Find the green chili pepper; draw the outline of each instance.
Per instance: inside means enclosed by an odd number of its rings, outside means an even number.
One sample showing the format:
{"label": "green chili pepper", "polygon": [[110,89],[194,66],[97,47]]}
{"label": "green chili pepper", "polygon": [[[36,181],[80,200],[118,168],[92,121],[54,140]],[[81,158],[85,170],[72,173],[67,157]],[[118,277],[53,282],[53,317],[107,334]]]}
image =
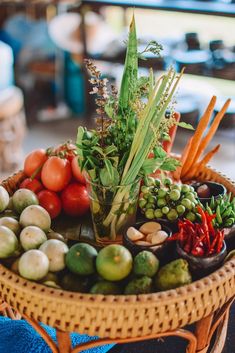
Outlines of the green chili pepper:
{"label": "green chili pepper", "polygon": [[210,202],[210,208],[213,210],[215,207],[215,199],[213,195]]}
{"label": "green chili pepper", "polygon": [[232,211],[232,207],[227,208],[222,214],[221,212],[221,216],[223,219],[229,217]]}
{"label": "green chili pepper", "polygon": [[218,222],[218,224],[222,224],[223,222],[220,212],[220,207],[221,206],[217,205],[216,210],[216,218]]}

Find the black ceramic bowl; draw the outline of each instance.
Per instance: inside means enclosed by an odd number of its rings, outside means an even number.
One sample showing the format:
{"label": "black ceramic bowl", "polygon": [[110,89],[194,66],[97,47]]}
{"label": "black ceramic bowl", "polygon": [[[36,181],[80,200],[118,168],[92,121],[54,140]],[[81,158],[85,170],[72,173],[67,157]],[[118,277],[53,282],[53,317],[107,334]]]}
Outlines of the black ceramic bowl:
{"label": "black ceramic bowl", "polygon": [[213,272],[219,268],[222,264],[227,254],[227,250],[225,242],[223,242],[223,247],[220,253],[214,255],[198,257],[193,255],[189,254],[182,249],[178,242],[177,241],[176,248],[177,254],[188,262],[190,271],[196,280],[197,279],[203,277]]}
{"label": "black ceramic bowl", "polygon": [[[124,233],[123,242],[124,246],[131,252],[133,256],[135,256],[140,252],[144,250],[147,250],[152,252],[157,256],[159,260],[167,260],[167,259],[173,251],[171,251],[172,249],[173,242],[168,242],[166,241],[158,245],[148,245],[150,246],[139,245],[129,239],[126,232]],[[161,225],[163,231],[165,231],[168,235],[170,238],[172,234],[172,230],[163,223],[162,223],[158,221]],[[149,222],[149,220],[148,220],[144,222],[138,222],[133,225],[130,226],[132,226],[137,229],[138,229],[145,223]]]}
{"label": "black ceramic bowl", "polygon": [[206,185],[209,187],[211,195],[207,198],[203,198],[199,197],[199,199],[203,205],[210,202],[212,196],[214,196],[215,199],[226,194],[227,190],[226,189],[222,184],[214,182],[208,181],[204,181],[206,182],[200,182],[194,183],[191,185],[195,190],[196,191],[198,187],[205,184]]}

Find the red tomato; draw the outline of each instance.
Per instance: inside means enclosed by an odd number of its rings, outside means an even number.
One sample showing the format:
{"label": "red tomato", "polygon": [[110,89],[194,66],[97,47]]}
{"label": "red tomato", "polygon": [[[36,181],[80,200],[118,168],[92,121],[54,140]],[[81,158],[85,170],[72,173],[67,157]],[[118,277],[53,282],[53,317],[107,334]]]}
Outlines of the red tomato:
{"label": "red tomato", "polygon": [[32,151],[30,154],[26,156],[24,163],[24,172],[27,176],[31,177],[37,170],[39,170],[36,176],[38,178],[40,178],[41,173],[41,169],[43,165],[46,161],[48,157],[45,150],[43,149],[39,149]]}
{"label": "red tomato", "polygon": [[72,170],[73,175],[78,182],[82,184],[86,184],[86,181],[84,176],[81,171],[80,167],[78,163],[78,159],[79,157],[77,156],[75,157],[74,157],[71,164]]}
{"label": "red tomato", "polygon": [[65,213],[71,216],[81,216],[85,214],[89,209],[89,199],[87,190],[85,186],[78,183],[71,183],[65,188],[61,194],[62,206],[64,210]]}
{"label": "red tomato", "polygon": [[59,157],[53,156],[47,160],[42,169],[41,178],[42,182],[45,187],[51,191],[53,191],[57,192],[63,190],[65,187],[69,182],[71,178],[72,173],[71,172],[71,167],[70,163],[67,159],[63,159]]}
{"label": "red tomato", "polygon": [[20,188],[24,188],[28,189],[32,191],[36,194],[42,190],[43,189],[43,185],[42,184],[39,180],[35,179],[27,178],[20,184]]}
{"label": "red tomato", "polygon": [[43,190],[39,192],[37,196],[39,201],[39,203],[43,208],[47,210],[50,215],[50,216],[52,219],[57,217],[60,213],[62,208],[62,204],[60,199],[56,193],[52,191],[47,190]]}
{"label": "red tomato", "polygon": [[59,156],[68,159],[71,163],[76,153],[76,146],[73,144],[69,142],[60,145],[54,149],[54,153]]}

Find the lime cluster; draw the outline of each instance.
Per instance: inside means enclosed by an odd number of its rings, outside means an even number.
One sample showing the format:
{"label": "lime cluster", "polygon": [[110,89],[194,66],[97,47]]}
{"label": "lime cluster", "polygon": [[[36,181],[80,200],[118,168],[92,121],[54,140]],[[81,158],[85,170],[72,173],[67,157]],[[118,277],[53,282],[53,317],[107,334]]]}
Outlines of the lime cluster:
{"label": "lime cluster", "polygon": [[166,178],[162,180],[158,179],[155,179],[151,177],[144,178],[144,184],[141,188],[141,192],[139,202],[139,206],[145,215],[146,218],[151,219],[160,218],[164,218],[170,221],[175,221],[179,218],[186,218],[193,222],[197,219],[197,210],[196,206],[199,202],[197,194],[192,186],[185,184],[174,184],[170,178]]}

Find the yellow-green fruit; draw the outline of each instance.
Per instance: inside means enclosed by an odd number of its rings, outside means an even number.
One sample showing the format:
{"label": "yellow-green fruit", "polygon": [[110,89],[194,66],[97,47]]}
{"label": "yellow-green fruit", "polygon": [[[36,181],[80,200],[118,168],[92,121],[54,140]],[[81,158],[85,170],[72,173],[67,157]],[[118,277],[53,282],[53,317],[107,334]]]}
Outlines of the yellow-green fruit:
{"label": "yellow-green fruit", "polygon": [[97,256],[97,252],[95,248],[92,246],[88,244],[84,243],[79,243],[72,246],[66,256],[66,264],[69,270],[74,273],[83,276],[89,275],[94,273],[95,271],[95,261]]}
{"label": "yellow-green fruit", "polygon": [[144,250],[135,256],[134,261],[133,270],[136,275],[140,275],[145,276],[152,277],[157,273],[159,266],[159,261],[155,255],[152,252]]}
{"label": "yellow-green fruit", "polygon": [[12,230],[15,234],[15,235],[19,235],[20,231],[21,231],[21,227],[19,223],[15,218],[9,217],[4,217],[0,218],[0,225],[2,225]]}
{"label": "yellow-green fruit", "polygon": [[45,209],[38,205],[31,205],[24,209],[20,217],[20,223],[23,227],[32,226],[36,226],[43,230],[46,234],[49,230],[51,226],[51,219],[49,214]]}
{"label": "yellow-green fruit", "polygon": [[18,189],[14,194],[12,199],[13,205],[14,210],[19,214],[27,207],[31,205],[38,205],[39,203],[37,196],[31,190],[25,189]]}
{"label": "yellow-green fruit", "polygon": [[9,203],[9,195],[6,189],[2,186],[0,186],[0,212],[3,212],[7,207]]}
{"label": "yellow-green fruit", "polygon": [[69,250],[67,245],[63,242],[59,240],[55,239],[50,239],[45,242],[40,246],[39,250],[40,250],[46,254],[49,260],[49,271],[54,272],[60,271],[64,269],[65,267],[65,257]]}
{"label": "yellow-green fruit", "polygon": [[107,246],[100,251],[97,257],[96,262],[96,267],[99,274],[105,279],[109,281],[118,281],[128,276],[132,269],[132,265],[133,261],[132,256],[128,249],[121,245],[116,244],[112,244]]}
{"label": "yellow-green fruit", "polygon": [[39,248],[40,245],[47,241],[47,238],[45,232],[38,227],[34,226],[27,226],[21,231],[20,236],[20,241],[22,246],[24,250],[36,249]]}
{"label": "yellow-green fruit", "polygon": [[20,257],[19,263],[18,268],[19,266],[19,272],[21,276],[27,279],[36,281],[41,279],[46,276],[49,270],[49,260],[45,254],[42,251],[33,249],[26,252]]}
{"label": "yellow-green fruit", "polygon": [[16,236],[13,231],[8,228],[4,226],[0,226],[0,258],[5,258],[9,257],[13,255],[17,249],[19,244],[18,245],[18,240]]}

